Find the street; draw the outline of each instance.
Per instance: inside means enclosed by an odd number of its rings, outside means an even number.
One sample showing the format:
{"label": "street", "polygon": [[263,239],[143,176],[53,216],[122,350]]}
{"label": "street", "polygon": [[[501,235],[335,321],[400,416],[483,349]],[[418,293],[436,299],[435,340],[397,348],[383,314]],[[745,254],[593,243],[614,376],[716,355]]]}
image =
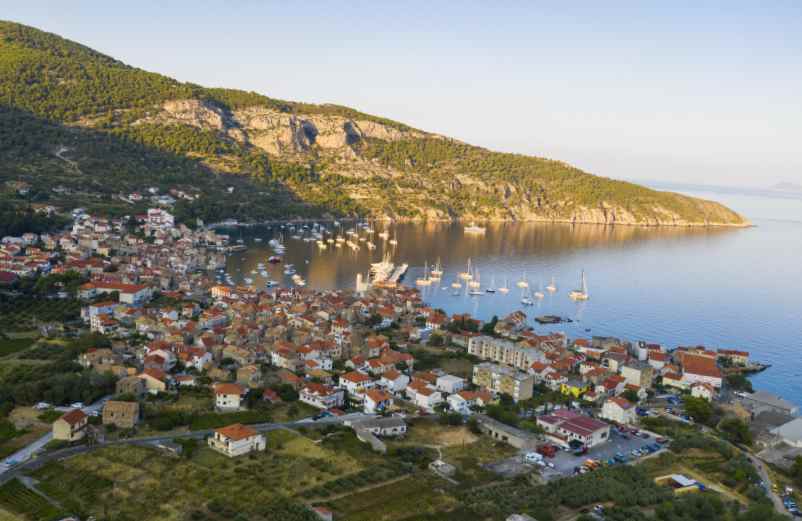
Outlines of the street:
{"label": "street", "polygon": [[[178,438],[197,439],[204,439],[213,433],[215,429],[207,429],[166,435],[124,439],[97,443],[93,445],[81,445],[54,451],[34,458],[37,450],[32,450],[32,446],[37,444],[42,440],[40,439],[16,454],[24,451],[28,453],[28,458],[13,467],[6,466],[0,467],[0,485],[28,471],[36,469],[51,461],[64,459],[78,454],[92,451],[101,448],[119,445],[151,446]],[[374,416],[361,413],[353,413],[338,417],[325,417],[318,420],[307,418],[291,422],[281,423],[268,423],[249,425],[256,430],[262,433],[280,429],[290,429],[303,427],[312,428],[318,428],[330,425],[337,425],[350,420],[356,420]]]}
{"label": "street", "polygon": [[[0,463],[0,475],[16,464],[20,464],[25,462],[32,458],[35,454],[43,448],[53,439],[52,432],[48,433],[4,459]],[[82,409],[87,415],[94,412],[99,412],[111,396],[106,396]],[[54,409],[64,412],[71,410],[70,408],[58,407]]]}

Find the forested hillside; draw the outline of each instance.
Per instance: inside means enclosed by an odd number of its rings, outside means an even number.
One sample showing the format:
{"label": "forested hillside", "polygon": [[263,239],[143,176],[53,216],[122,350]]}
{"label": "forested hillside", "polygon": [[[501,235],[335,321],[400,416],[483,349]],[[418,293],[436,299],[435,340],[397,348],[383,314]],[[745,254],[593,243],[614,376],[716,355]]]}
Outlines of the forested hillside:
{"label": "forested hillside", "polygon": [[355,214],[398,218],[528,220],[639,224],[745,224],[741,217],[718,204],[590,175],[564,163],[536,157],[493,152],[341,106],[289,102],[243,91],[202,87],[138,69],[64,38],[10,22],[0,22],[0,196],[22,212],[32,204],[50,204],[63,211],[78,205],[120,214],[133,211],[125,196],[151,186],[193,193],[194,199],[180,201],[176,210],[181,218],[261,220],[281,217]]}

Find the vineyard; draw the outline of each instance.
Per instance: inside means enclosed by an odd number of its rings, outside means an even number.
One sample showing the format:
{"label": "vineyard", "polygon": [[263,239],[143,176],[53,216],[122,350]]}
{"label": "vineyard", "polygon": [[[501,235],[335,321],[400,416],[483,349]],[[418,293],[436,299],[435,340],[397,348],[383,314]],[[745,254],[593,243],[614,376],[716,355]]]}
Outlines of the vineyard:
{"label": "vineyard", "polygon": [[64,512],[52,505],[42,496],[28,489],[18,480],[15,479],[5,484],[0,487],[0,507],[23,516],[27,519],[33,521],[46,521],[57,520],[64,516]]}
{"label": "vineyard", "polygon": [[36,329],[41,322],[66,322],[80,318],[80,303],[76,300],[51,300],[40,298],[27,297],[29,298],[17,298],[13,300],[0,300],[0,331],[25,331]]}

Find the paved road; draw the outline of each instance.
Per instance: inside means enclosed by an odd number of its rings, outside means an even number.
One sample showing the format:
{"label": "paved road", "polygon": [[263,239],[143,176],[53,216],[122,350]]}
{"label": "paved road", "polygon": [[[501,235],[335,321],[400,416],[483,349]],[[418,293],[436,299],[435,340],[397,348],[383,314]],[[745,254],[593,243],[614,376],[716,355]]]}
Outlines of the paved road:
{"label": "paved road", "polygon": [[[48,462],[60,460],[101,448],[119,445],[152,446],[178,438],[191,439],[203,439],[211,435],[215,430],[209,429],[165,435],[133,438],[101,442],[91,445],[86,444],[54,451],[25,461],[12,468],[6,468],[0,467],[0,485],[27,472],[38,469]],[[301,427],[314,428],[320,428],[329,425],[338,425],[350,420],[356,420],[374,416],[361,413],[353,413],[340,417],[325,417],[316,421],[311,418],[306,418],[292,422],[255,424],[249,426],[260,432],[267,432],[280,429],[296,429]]]}
{"label": "paved road", "polygon": [[[29,460],[46,445],[53,439],[52,432],[49,432],[6,458],[0,462],[0,475],[6,471],[15,464],[23,463]],[[100,411],[105,403],[111,396],[109,395],[82,409],[86,413],[88,414]],[[54,409],[65,413],[72,409],[68,407],[58,407]]]}
{"label": "paved road", "polygon": [[764,462],[757,458],[750,455],[747,455],[755,467],[761,479],[766,484],[766,493],[771,500],[777,512],[783,514],[788,514],[781,498],[772,490],[772,483],[768,471]]}

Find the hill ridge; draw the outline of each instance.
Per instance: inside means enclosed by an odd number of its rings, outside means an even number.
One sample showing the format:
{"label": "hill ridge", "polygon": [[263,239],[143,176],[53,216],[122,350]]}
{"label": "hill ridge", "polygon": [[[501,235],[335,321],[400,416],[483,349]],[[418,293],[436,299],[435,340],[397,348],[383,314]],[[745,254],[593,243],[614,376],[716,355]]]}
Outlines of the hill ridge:
{"label": "hill ridge", "polygon": [[[23,182],[31,187],[27,193],[66,209],[78,204],[117,213],[131,211],[131,203],[122,200],[127,193],[145,190],[144,183],[193,194],[177,203],[176,212],[184,219],[201,218],[207,221],[226,216],[251,221],[293,216],[354,215],[399,219],[438,219],[507,220],[646,225],[747,226],[747,220],[718,203],[654,190],[631,183],[591,175],[561,161],[518,154],[496,152],[336,104],[315,104],[281,100],[252,92],[195,85],[133,67],[83,45],[31,27],[0,21],[0,136],[9,140],[0,152],[0,181],[4,181],[6,197],[16,197],[6,187]],[[72,145],[74,168],[62,161],[54,163],[46,151]],[[30,139],[17,137],[14,125],[23,125]],[[54,194],[54,185],[64,189]]]}

